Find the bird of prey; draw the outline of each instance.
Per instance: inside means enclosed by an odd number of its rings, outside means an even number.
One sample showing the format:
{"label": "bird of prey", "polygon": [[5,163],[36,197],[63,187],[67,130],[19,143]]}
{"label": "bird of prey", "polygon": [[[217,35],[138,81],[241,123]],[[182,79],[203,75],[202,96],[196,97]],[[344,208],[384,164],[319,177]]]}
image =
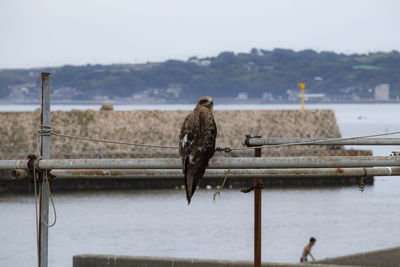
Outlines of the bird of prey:
{"label": "bird of prey", "polygon": [[208,164],[209,159],[214,155],[216,142],[217,130],[213,115],[213,99],[209,96],[204,96],[199,99],[193,112],[187,115],[182,126],[179,137],[179,153],[182,158],[182,170],[184,175],[184,179],[186,192],[186,197],[189,205],[198,184],[199,180],[203,177]]}

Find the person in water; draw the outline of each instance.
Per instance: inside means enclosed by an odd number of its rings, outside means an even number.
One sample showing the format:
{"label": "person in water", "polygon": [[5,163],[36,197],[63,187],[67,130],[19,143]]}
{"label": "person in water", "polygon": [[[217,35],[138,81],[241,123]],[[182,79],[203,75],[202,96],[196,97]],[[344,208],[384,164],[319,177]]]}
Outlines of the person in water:
{"label": "person in water", "polygon": [[300,262],[308,262],[307,257],[309,254],[314,262],[315,260],[315,259],[311,253],[311,250],[314,245],[316,241],[317,240],[313,237],[311,237],[309,243],[304,247],[303,252],[301,257]]}

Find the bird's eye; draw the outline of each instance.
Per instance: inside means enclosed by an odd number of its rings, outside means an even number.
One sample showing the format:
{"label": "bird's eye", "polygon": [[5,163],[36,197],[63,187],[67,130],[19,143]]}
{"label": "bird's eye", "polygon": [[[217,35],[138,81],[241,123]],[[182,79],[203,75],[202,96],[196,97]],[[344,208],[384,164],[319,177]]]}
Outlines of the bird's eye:
{"label": "bird's eye", "polygon": [[201,102],[200,100],[200,105],[203,105],[207,103],[209,101],[207,100],[202,100]]}

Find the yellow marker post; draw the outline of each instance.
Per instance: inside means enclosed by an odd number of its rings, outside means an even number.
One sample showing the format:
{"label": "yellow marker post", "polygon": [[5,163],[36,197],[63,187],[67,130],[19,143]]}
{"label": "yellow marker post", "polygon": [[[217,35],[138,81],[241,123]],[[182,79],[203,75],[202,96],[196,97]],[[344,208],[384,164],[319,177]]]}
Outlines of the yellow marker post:
{"label": "yellow marker post", "polygon": [[306,86],[305,81],[305,79],[303,79],[301,83],[298,84],[299,88],[300,86],[301,92],[301,109],[303,112],[304,108],[304,90]]}

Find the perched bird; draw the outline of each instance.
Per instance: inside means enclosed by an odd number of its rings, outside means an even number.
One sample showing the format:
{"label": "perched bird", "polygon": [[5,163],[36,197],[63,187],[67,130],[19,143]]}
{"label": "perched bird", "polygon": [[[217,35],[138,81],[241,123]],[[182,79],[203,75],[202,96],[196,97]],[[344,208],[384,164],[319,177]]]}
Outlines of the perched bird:
{"label": "perched bird", "polygon": [[179,137],[179,153],[182,158],[182,169],[184,176],[185,187],[187,200],[189,205],[198,184],[199,180],[203,177],[208,164],[209,159],[214,155],[216,142],[217,130],[213,115],[213,99],[209,96],[204,96],[199,99],[193,112],[187,115],[182,126]]}

